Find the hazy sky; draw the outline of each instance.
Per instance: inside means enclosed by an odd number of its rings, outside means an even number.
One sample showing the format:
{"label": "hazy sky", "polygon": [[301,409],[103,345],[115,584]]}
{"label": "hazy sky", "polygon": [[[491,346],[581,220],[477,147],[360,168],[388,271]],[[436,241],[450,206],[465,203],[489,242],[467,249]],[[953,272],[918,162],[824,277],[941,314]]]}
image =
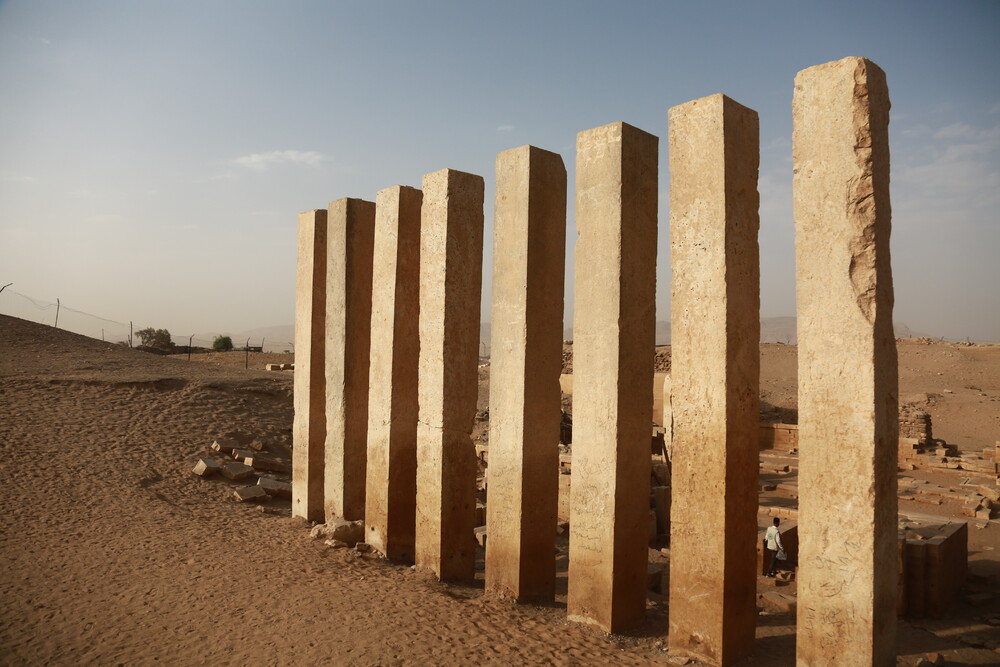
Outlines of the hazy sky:
{"label": "hazy sky", "polygon": [[[297,213],[345,196],[373,199],[377,190],[396,184],[420,186],[421,175],[449,166],[486,178],[484,314],[488,319],[494,159],[499,151],[530,143],[562,154],[569,173],[569,258],[572,262],[574,143],[577,132],[621,119],[660,137],[660,223],[657,318],[669,319],[667,108],[720,91],[759,112],[761,132],[761,316],[794,315],[794,240],[791,197],[791,103],[794,75],[803,68],[852,55],[867,56],[886,70],[890,88],[895,319],[926,335],[1000,341],[1000,3],[994,2],[390,2],[65,1],[0,1],[0,284],[15,283],[0,295],[0,312],[49,322],[55,311],[38,309],[51,301],[117,322],[168,328],[175,336],[290,324],[293,320]],[[121,327],[64,311],[60,324],[92,334],[103,326],[120,339]]]}

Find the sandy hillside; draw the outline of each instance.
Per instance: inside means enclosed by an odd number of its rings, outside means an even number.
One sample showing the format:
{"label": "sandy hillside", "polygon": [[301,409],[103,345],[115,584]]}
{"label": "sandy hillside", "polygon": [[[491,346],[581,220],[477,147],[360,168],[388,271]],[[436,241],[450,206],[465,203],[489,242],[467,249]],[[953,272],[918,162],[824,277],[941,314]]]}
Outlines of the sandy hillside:
{"label": "sandy hillside", "polygon": [[[263,448],[280,460],[289,460],[292,374],[242,368],[242,352],[226,358],[230,365],[145,354],[10,317],[0,316],[0,477],[6,486],[0,555],[5,571],[0,582],[0,665],[151,664],[533,664],[663,664],[667,614],[664,600],[651,597],[646,624],[627,636],[607,636],[591,628],[565,623],[565,579],[552,606],[512,605],[484,598],[480,586],[448,586],[366,554],[329,548],[308,537],[308,526],[290,517],[289,501],[271,501],[262,509],[228,499],[236,483],[195,477],[190,470],[215,437],[230,436]],[[794,646],[794,615],[765,614],[759,621],[756,665],[792,665]],[[903,623],[900,635],[901,653],[962,647]],[[957,383],[973,384],[995,398],[999,374],[991,364],[981,380],[958,380],[942,403],[965,401],[985,409]],[[989,664],[974,656],[951,664]],[[977,348],[955,349],[960,358],[977,353]],[[778,376],[794,379],[794,362]],[[773,398],[789,387],[768,386]]]}

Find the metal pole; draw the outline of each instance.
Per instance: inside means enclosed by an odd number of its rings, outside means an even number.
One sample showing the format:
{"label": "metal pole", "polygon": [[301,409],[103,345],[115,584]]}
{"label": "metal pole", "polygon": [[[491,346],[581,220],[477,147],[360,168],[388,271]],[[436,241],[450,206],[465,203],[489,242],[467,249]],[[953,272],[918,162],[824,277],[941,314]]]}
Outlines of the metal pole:
{"label": "metal pole", "polygon": [[60,300],[61,299],[57,298],[57,312],[55,318],[55,322],[54,327],[58,329],[58,321],[59,313],[61,305]]}
{"label": "metal pole", "polygon": [[129,340],[129,347],[132,348],[133,346],[133,324],[131,320],[130,323],[130,332],[128,342]]}
{"label": "metal pole", "polygon": [[193,333],[189,338],[188,355],[188,359],[190,362],[191,356],[191,349],[193,337]]}
{"label": "metal pole", "polygon": [[245,363],[245,368],[248,369],[249,355],[249,346],[250,338],[248,338],[246,342],[245,348],[246,352]]}

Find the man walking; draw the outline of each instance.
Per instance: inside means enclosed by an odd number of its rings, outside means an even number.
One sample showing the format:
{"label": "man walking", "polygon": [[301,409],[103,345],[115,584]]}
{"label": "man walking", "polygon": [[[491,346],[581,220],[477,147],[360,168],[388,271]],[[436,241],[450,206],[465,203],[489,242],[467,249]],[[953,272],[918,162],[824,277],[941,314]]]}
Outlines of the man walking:
{"label": "man walking", "polygon": [[779,554],[784,552],[783,546],[779,529],[780,519],[775,516],[772,526],[768,527],[765,536],[766,547],[768,552],[768,564],[766,572],[766,576],[773,578],[776,576],[777,564]]}

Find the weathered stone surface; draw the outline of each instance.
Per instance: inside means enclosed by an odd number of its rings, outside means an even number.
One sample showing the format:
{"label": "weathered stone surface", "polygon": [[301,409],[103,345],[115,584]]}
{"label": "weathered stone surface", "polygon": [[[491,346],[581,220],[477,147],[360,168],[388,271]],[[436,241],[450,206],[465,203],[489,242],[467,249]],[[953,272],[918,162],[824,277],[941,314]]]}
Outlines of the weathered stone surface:
{"label": "weathered stone surface", "polygon": [[368,427],[366,518],[367,542],[391,560],[412,563],[414,556],[416,477],[417,373],[419,349],[419,271],[421,190],[397,185],[377,193],[374,246]]}
{"label": "weathered stone surface", "polygon": [[221,465],[214,460],[201,458],[196,464],[193,470],[193,473],[198,476],[207,477],[221,472]]}
{"label": "weathered stone surface", "polygon": [[221,469],[222,475],[227,478],[236,481],[247,479],[253,475],[253,468],[242,463],[233,461],[222,464]]}
{"label": "weathered stone surface", "polygon": [[276,497],[287,498],[292,498],[292,488],[291,484],[265,477],[258,478],[258,485],[269,495]]}
{"label": "weathered stone surface", "polygon": [[566,214],[566,172],[561,156],[528,145],[500,153],[497,158],[492,299],[492,339],[490,412],[490,486],[486,520],[490,538],[486,555],[485,586],[488,593],[521,601],[549,601],[555,599],[555,527],[557,519],[558,483],[557,474],[561,400],[560,386]]}
{"label": "weathered stone surface", "polygon": [[258,453],[253,455],[245,457],[243,460],[244,463],[258,470],[276,472],[288,472],[290,468],[287,464],[277,460],[260,456]]}
{"label": "weathered stone surface", "polygon": [[312,528],[310,535],[313,539],[334,540],[339,540],[352,547],[357,543],[364,540],[365,534],[363,521],[350,521],[340,518],[335,517],[326,523],[317,525]]}
{"label": "weathered stone surface", "polygon": [[[894,663],[897,582],[896,475],[898,416],[898,371],[892,323],[893,294],[889,250],[890,221],[888,124],[890,107],[884,72],[864,58],[848,58],[803,70],[796,77],[793,104],[794,203],[796,234],[800,467],[799,471],[800,569],[798,577],[797,662],[801,664],[881,665]],[[844,549],[845,536],[849,536],[851,549]]]}
{"label": "weathered stone surface", "polygon": [[327,294],[325,359],[327,436],[325,453],[324,494],[325,519],[338,517],[352,520],[364,518],[367,446],[369,361],[371,326],[371,307],[375,203],[357,199],[341,199],[330,203],[328,217]]}
{"label": "weathered stone surface", "polygon": [[669,110],[670,214],[672,284],[671,295],[671,336],[672,492],[669,650],[716,665],[730,665],[751,653],[755,634],[758,444],[759,322],[758,197],[759,129],[757,113],[718,93],[677,106]]}
{"label": "weathered stone surface", "polygon": [[234,449],[239,447],[240,443],[236,440],[232,439],[216,439],[213,443],[211,447],[213,451],[215,451],[226,454],[231,454]]}
{"label": "weathered stone surface", "polygon": [[253,457],[254,452],[249,449],[245,448],[237,447],[232,450],[231,454],[232,458],[238,461],[245,462],[246,458]]}
{"label": "weathered stone surface", "polygon": [[483,178],[470,174],[447,169],[425,175],[422,182],[424,198],[421,212],[419,358],[418,376],[417,479],[415,565],[431,570],[442,580],[473,581],[475,569],[475,542],[474,538],[476,461],[470,435],[476,412],[483,240]]}
{"label": "weathered stone surface", "polygon": [[270,497],[263,488],[256,486],[246,486],[235,490],[232,498],[238,502],[257,502],[269,500]]}
{"label": "weathered stone surface", "polygon": [[312,521],[322,521],[324,517],[324,465],[326,432],[325,389],[326,258],[327,252],[327,210],[314,210],[299,215],[296,290],[295,347],[298,370],[294,376],[293,466],[292,477],[293,494],[291,514]]}
{"label": "weathered stone surface", "polygon": [[624,123],[616,123],[577,134],[576,221],[579,236],[575,249],[574,391],[573,458],[571,497],[570,558],[567,610],[569,619],[594,624],[607,632],[619,632],[644,621],[650,474],[650,428],[652,416],[657,218],[657,138]]}

